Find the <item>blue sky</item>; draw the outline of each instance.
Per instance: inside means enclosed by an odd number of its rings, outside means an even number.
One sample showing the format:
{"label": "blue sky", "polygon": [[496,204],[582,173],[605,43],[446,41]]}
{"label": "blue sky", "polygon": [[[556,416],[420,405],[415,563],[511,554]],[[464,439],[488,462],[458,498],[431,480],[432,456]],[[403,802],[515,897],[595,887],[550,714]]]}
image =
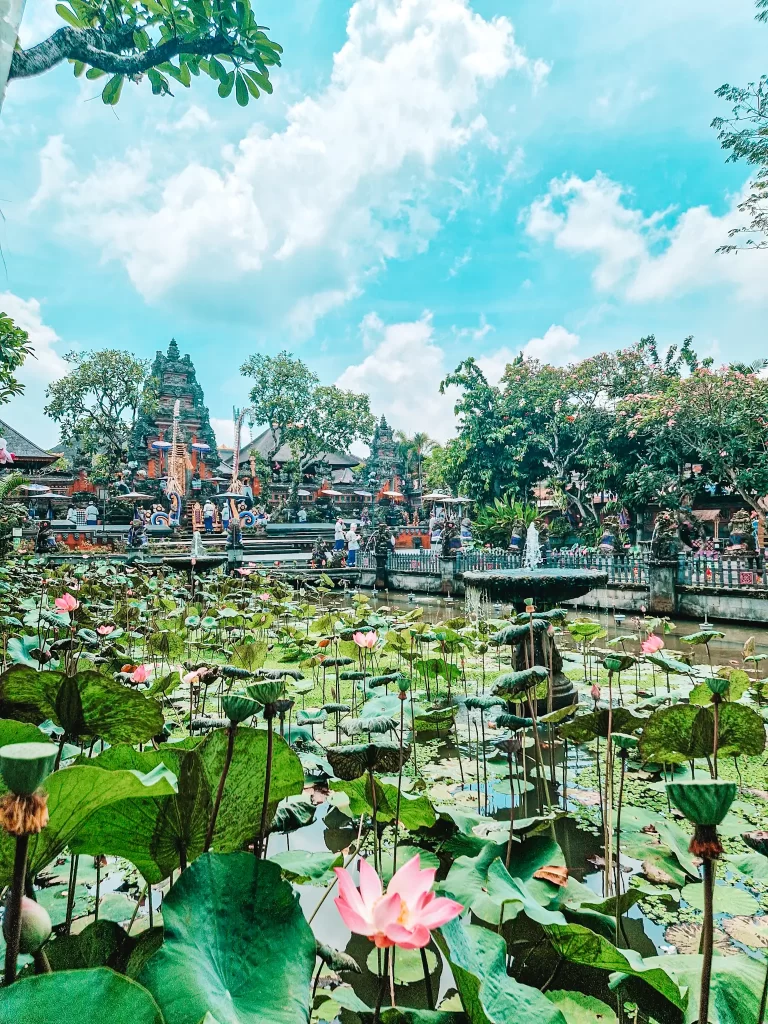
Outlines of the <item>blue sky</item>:
{"label": "blue sky", "polygon": [[[284,67],[273,74],[274,94],[242,109],[200,79],[171,99],[154,98],[146,85],[126,88],[116,109],[102,106],[96,83],[74,79],[67,65],[35,80],[11,84],[0,120],[0,233],[6,268],[0,268],[0,304],[31,332],[39,357],[22,371],[28,392],[0,414],[42,444],[54,443],[58,430],[42,415],[45,385],[65,369],[61,356],[69,350],[119,346],[149,358],[173,336],[193,356],[220,440],[231,436],[231,409],[248,395],[238,367],[251,352],[288,349],[311,364],[324,380],[371,393],[373,409],[402,429],[449,437],[453,423],[451,399],[436,392],[440,378],[468,354],[476,355],[493,378],[517,351],[560,362],[627,344],[652,332],[664,346],[693,333],[700,351],[722,361],[765,356],[768,252],[724,257],[713,254],[739,219],[733,208],[749,177],[745,166],[727,165],[708,122],[724,108],[713,92],[722,82],[746,83],[768,69],[768,28],[755,24],[752,0],[647,0],[643,5],[591,0],[262,0],[254,5],[259,19],[284,47]],[[59,25],[52,0],[28,0],[21,41],[38,42]]]}

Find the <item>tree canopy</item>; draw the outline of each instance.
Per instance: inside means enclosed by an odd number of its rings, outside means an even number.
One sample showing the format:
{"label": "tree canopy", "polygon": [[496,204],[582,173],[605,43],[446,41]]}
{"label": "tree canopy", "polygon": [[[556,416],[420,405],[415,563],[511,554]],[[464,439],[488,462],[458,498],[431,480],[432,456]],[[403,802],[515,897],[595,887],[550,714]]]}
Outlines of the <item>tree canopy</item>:
{"label": "tree canopy", "polygon": [[[66,24],[45,40],[25,50],[17,47],[10,62],[8,81],[36,76],[66,61],[72,63],[75,76],[106,80],[101,93],[104,104],[115,105],[119,100],[125,83],[148,81],[154,95],[172,95],[173,82],[187,89],[195,77],[209,76],[217,85],[219,95],[225,99],[233,93],[241,107],[264,92],[271,93],[270,68],[280,65],[281,48],[258,23],[250,0],[70,0],[56,5],[56,11]],[[4,84],[0,66],[0,96]]]}
{"label": "tree canopy", "polygon": [[74,369],[50,384],[46,391],[47,403],[44,412],[59,424],[64,443],[74,446],[85,459],[107,476],[125,462],[132,432],[140,412],[149,412],[157,391],[149,374],[149,361],[136,359],[130,352],[112,349],[85,353],[68,353],[64,358]]}
{"label": "tree canopy", "polygon": [[10,316],[0,310],[0,404],[8,401],[13,397],[23,393],[25,387],[16,379],[16,372],[24,362],[28,355],[34,355],[27,332],[16,325]]}
{"label": "tree canopy", "polygon": [[272,428],[272,440],[266,456],[270,463],[283,443],[290,445],[293,458],[295,475],[298,480],[302,470],[324,452],[348,450],[354,442],[368,442],[373,434],[374,422],[367,395],[320,384],[319,377],[302,361],[285,350],[274,356],[254,354],[241,367],[241,373],[255,381],[250,391],[250,401],[256,420]]}
{"label": "tree canopy", "polygon": [[442,383],[461,387],[457,408],[458,438],[433,451],[426,463],[428,484],[466,490],[476,501],[491,502],[502,496],[530,500],[537,485],[545,484],[554,503],[580,523],[599,522],[593,497],[597,492],[631,510],[652,502],[668,508],[682,507],[706,487],[729,489],[758,511],[760,498],[768,494],[768,384],[761,365],[712,367],[711,360],[698,360],[691,337],[661,353],[653,335],[628,348],[607,352],[561,367],[518,356],[508,366],[498,386],[491,386],[473,359],[466,360]]}
{"label": "tree canopy", "polygon": [[[737,240],[720,248],[720,252],[732,252],[740,248],[768,248],[768,74],[763,74],[758,81],[749,83],[745,86],[722,85],[715,94],[731,104],[731,117],[716,117],[712,123],[722,147],[728,152],[727,162],[745,161],[749,166],[756,169],[756,176],[750,184],[748,197],[739,204],[740,211],[745,214],[746,223],[730,232],[730,236]],[[757,20],[768,24],[768,0],[756,0]],[[739,237],[744,239],[743,245],[739,244]]]}

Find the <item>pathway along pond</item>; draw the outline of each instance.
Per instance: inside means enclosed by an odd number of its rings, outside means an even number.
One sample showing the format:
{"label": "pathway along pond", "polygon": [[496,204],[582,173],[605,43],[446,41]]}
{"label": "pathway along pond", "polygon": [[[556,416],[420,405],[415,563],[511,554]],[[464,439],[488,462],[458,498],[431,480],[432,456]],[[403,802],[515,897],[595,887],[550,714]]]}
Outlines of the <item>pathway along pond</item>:
{"label": "pathway along pond", "polygon": [[[355,845],[389,877],[396,833],[399,866],[415,852],[437,870],[437,886],[505,939],[510,973],[520,982],[548,992],[571,990],[602,1000],[614,1015],[636,996],[639,1008],[625,1020],[670,1022],[682,1019],[653,985],[622,985],[620,1001],[609,985],[610,969],[556,945],[552,928],[579,929],[646,958],[644,970],[662,962],[672,971],[699,948],[704,902],[698,864],[687,850],[693,829],[668,801],[664,779],[709,778],[711,766],[740,789],[718,831],[725,850],[716,875],[714,944],[720,956],[735,956],[756,1012],[747,1017],[717,1011],[723,1024],[755,1020],[768,937],[768,859],[752,852],[740,835],[768,827],[762,671],[768,636],[735,627],[704,634],[695,624],[605,615],[551,622],[566,674],[578,691],[578,715],[532,721],[533,691],[511,677],[512,646],[492,641],[508,620],[467,623],[462,602],[330,590],[294,592],[260,575],[231,580],[212,574],[192,601],[183,577],[102,567],[46,570],[23,562],[0,577],[6,667],[2,677],[3,735],[35,720],[59,742],[63,773],[74,763],[145,771],[162,762],[180,776],[183,758],[199,756],[211,795],[219,786],[229,694],[246,698],[248,685],[270,673],[293,672],[286,680],[283,731],[302,764],[276,739],[299,769],[298,787],[281,803],[265,848],[294,886],[317,939],[354,957],[361,971],[341,976],[370,1007],[379,993],[380,955],[367,939],[349,933],[336,908],[333,867],[345,863],[356,869]],[[143,835],[144,822],[112,805],[57,847],[50,863],[35,864],[35,892],[58,932],[49,945],[53,959],[63,932],[82,933],[97,918],[118,923],[135,936],[162,922],[162,903],[180,869],[172,843],[188,842],[169,820]],[[344,780],[335,750],[388,736],[408,749],[401,774],[377,774],[378,847],[375,853],[370,783]],[[258,810],[258,786],[239,765],[225,782],[213,849],[254,848],[242,822]],[[109,692],[110,716],[81,722],[77,744],[56,725],[62,708],[49,694],[65,671],[89,687],[88,716],[97,703],[94,693]],[[719,755],[684,748],[692,729],[659,730],[660,713],[712,716],[710,679],[725,687]],[[394,979],[398,1004],[424,1008],[429,998],[418,952],[397,950]],[[433,992],[447,1011],[459,1009],[447,960],[433,942],[427,955]],[[130,740],[136,704],[165,720],[165,741]],[[317,1019],[333,1020],[342,1010],[333,997],[339,974],[325,970],[318,980]],[[260,714],[237,729],[249,740],[265,727]],[[158,875],[148,898],[142,873]],[[10,863],[7,841],[0,854],[7,877]],[[696,988],[700,965],[684,982]],[[746,714],[752,731],[734,729]],[[324,712],[335,702],[353,710]],[[535,695],[546,700],[546,678]],[[398,674],[406,699],[398,700]],[[24,692],[14,687],[24,673]]]}

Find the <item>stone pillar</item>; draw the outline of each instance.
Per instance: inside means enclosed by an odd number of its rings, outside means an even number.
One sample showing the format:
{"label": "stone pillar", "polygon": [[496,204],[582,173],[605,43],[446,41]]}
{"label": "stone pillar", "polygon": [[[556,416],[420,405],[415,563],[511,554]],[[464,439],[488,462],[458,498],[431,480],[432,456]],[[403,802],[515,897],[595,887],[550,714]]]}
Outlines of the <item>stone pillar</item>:
{"label": "stone pillar", "polygon": [[651,559],[648,566],[649,586],[649,610],[652,614],[662,616],[673,616],[676,612],[676,581],[679,561],[667,559]]}
{"label": "stone pillar", "polygon": [[440,568],[440,593],[445,596],[452,596],[455,592],[455,584],[456,568],[455,556],[441,556],[439,560]]}
{"label": "stone pillar", "polygon": [[379,550],[375,550],[376,573],[374,585],[374,589],[379,590],[383,590],[388,589],[389,585],[388,570],[388,560],[389,554],[388,550]]}

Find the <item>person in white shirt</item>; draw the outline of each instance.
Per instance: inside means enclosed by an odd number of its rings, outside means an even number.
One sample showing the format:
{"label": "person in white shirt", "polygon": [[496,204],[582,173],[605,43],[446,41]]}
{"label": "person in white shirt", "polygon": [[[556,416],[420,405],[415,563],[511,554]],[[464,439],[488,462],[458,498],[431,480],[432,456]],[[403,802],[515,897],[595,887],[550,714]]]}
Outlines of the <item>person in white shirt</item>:
{"label": "person in white shirt", "polygon": [[99,511],[98,507],[91,500],[86,508],[86,524],[89,526],[96,526],[98,521]]}
{"label": "person in white shirt", "polygon": [[303,507],[299,509],[297,517],[299,523],[307,523],[307,510]]}
{"label": "person in white shirt", "polygon": [[67,521],[75,525],[77,524],[77,513],[74,505],[71,505],[68,510],[67,515]]}
{"label": "person in white shirt", "polygon": [[211,534],[213,531],[213,524],[215,512],[215,506],[209,497],[205,503],[203,509],[204,526],[206,534]]}
{"label": "person in white shirt", "polygon": [[342,518],[338,518],[335,525],[334,540],[334,550],[343,550],[345,543],[345,533],[344,524]]}
{"label": "person in white shirt", "polygon": [[354,524],[352,525],[349,531],[346,535],[346,539],[348,548],[347,565],[353,568],[356,564],[357,553],[359,549],[359,538],[355,530]]}

